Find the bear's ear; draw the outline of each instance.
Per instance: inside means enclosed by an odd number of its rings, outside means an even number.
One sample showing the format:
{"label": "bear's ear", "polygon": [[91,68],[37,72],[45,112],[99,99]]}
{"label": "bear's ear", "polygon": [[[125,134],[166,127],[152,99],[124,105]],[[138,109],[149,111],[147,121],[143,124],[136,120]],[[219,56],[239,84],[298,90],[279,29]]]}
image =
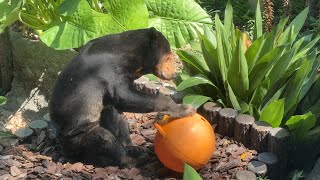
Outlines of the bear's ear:
{"label": "bear's ear", "polygon": [[157,31],[154,27],[150,27],[152,28],[149,28],[151,35],[151,40],[153,41],[157,41],[159,39],[160,33],[161,32]]}

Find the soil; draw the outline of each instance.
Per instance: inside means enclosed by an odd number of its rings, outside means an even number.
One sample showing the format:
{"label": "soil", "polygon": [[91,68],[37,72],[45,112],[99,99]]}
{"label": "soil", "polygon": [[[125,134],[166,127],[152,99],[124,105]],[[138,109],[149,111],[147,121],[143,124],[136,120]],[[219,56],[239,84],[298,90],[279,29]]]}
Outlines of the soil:
{"label": "soil", "polygon": [[[84,164],[80,162],[69,162],[64,158],[56,141],[50,130],[44,130],[39,132],[28,140],[22,142],[15,139],[10,139],[1,143],[3,148],[2,152],[0,146],[0,179],[130,179],[134,180],[147,179],[182,179],[183,174],[174,172],[164,167],[155,154],[153,144],[156,131],[152,124],[155,117],[155,113],[141,114],[126,113],[130,127],[132,141],[137,145],[144,146],[148,148],[151,152],[150,158],[143,167],[128,169],[120,169],[117,167],[95,167],[89,164]],[[249,161],[255,158],[256,152],[245,148],[242,144],[235,142],[232,138],[222,137],[216,133],[216,149],[213,156],[207,164],[198,171],[200,175],[203,179],[208,179],[223,180],[234,179],[237,171],[245,169]]]}

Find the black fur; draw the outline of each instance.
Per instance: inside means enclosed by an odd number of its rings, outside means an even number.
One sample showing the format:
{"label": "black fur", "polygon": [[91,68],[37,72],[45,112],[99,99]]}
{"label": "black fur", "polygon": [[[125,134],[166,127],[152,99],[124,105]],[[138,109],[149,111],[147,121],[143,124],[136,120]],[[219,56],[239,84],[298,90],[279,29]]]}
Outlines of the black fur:
{"label": "black fur", "polygon": [[77,56],[69,62],[69,63],[60,74],[53,90],[53,93],[49,105],[50,117],[59,129],[58,140],[63,151],[67,157],[88,163],[96,164],[101,166],[112,165],[117,165],[121,167],[131,167],[136,166],[145,159],[146,152],[144,148],[132,145],[129,135],[129,130],[127,122],[122,113],[123,112],[145,113],[150,112],[165,112],[173,116],[179,117],[189,115],[194,113],[194,109],[187,106],[178,105],[169,98],[161,95],[147,95],[136,90],[133,86],[133,81],[135,78],[135,71],[141,67],[142,74],[155,73],[155,69],[162,57],[170,52],[170,47],[168,42],[162,34],[153,28],[129,31],[119,34],[109,35],[95,39],[89,42],[82,48]]}

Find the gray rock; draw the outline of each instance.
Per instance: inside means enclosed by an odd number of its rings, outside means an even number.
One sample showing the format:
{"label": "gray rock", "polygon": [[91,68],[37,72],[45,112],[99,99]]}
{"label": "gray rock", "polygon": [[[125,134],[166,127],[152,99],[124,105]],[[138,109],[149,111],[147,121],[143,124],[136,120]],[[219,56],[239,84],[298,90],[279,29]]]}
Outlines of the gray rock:
{"label": "gray rock", "polygon": [[47,127],[48,127],[48,123],[46,121],[42,120],[35,120],[31,122],[30,121],[29,127],[34,130],[43,129]]}
{"label": "gray rock", "polygon": [[264,162],[258,161],[253,161],[249,163],[248,163],[247,167],[249,171],[251,171],[258,175],[263,176],[267,173],[267,168],[266,164],[262,163]]}
{"label": "gray rock", "polygon": [[[10,32],[10,39],[12,44],[13,56],[13,73],[14,77],[11,90],[6,96],[7,100],[6,104],[0,106],[0,118],[6,120],[12,116],[17,116],[20,112],[22,115],[17,118],[24,122],[27,122],[32,119],[40,119],[47,112],[48,100],[51,94],[51,91],[59,73],[67,62],[75,56],[78,53],[70,50],[56,50],[48,47],[42,42],[31,41],[25,38],[22,38],[21,33],[14,32]],[[9,128],[6,123],[6,127],[10,129],[15,129],[17,125],[13,124]]]}
{"label": "gray rock", "polygon": [[14,133],[18,138],[22,140],[32,135],[33,134],[33,130],[29,128],[21,128],[19,129]]}
{"label": "gray rock", "polygon": [[239,180],[256,180],[256,176],[253,172],[244,170],[240,170],[242,171],[238,171],[236,174],[236,179]]}

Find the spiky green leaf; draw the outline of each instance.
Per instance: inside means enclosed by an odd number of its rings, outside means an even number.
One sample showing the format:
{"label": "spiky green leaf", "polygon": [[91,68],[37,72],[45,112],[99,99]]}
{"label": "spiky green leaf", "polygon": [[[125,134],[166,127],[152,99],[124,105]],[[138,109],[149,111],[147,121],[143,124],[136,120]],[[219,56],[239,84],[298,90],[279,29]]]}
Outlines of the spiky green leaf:
{"label": "spiky green leaf", "polygon": [[197,109],[198,108],[206,102],[212,98],[209,97],[200,95],[190,94],[188,95],[186,95],[183,99],[182,103],[185,104],[189,104],[193,106],[193,107]]}
{"label": "spiky green leaf", "polygon": [[284,113],[284,99],[280,99],[272,102],[262,110],[260,117],[260,120],[268,122],[272,127],[279,127],[281,123]]}

